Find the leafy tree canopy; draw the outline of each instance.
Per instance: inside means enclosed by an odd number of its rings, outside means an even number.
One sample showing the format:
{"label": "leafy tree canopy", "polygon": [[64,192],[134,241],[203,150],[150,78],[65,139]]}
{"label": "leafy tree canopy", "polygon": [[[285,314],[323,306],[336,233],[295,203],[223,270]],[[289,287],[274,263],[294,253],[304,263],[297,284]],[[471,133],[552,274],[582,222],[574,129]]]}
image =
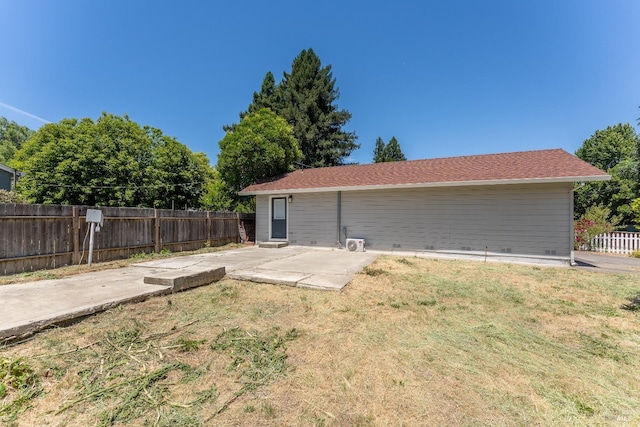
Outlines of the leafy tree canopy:
{"label": "leafy tree canopy", "polygon": [[401,161],[405,161],[406,159],[405,155],[402,152],[399,144],[394,135],[389,142],[389,143],[385,145],[381,137],[377,138],[373,154],[373,162],[376,163],[386,162]]}
{"label": "leafy tree canopy", "polygon": [[610,126],[603,130],[598,130],[588,139],[584,141],[582,146],[576,152],[576,156],[605,171],[609,171],[622,161],[635,158],[637,154],[638,140],[638,136],[634,128],[629,123],[621,124]]}
{"label": "leafy tree canopy", "polygon": [[226,186],[224,181],[219,178],[219,174],[216,169],[212,169],[213,174],[212,179],[208,180],[203,190],[204,190],[201,199],[201,207],[207,210],[222,211],[232,211],[236,207],[233,195]]}
{"label": "leafy tree canopy", "polygon": [[[241,119],[247,114],[264,108],[268,108],[285,119],[293,128],[293,133],[302,152],[301,160],[305,165],[315,167],[341,165],[354,149],[360,148],[356,142],[357,136],[352,132],[347,132],[342,129],[352,117],[348,110],[339,110],[336,104],[339,97],[339,92],[335,85],[336,81],[332,74],[330,65],[323,67],[319,58],[312,49],[303,50],[294,60],[290,74],[285,72],[281,83],[276,85],[274,75],[269,71],[264,78],[260,92],[253,93],[253,101],[246,112],[240,113]],[[231,130],[237,125],[225,126],[225,131]]]}
{"label": "leafy tree canopy", "polygon": [[618,124],[596,132],[575,152],[578,157],[603,170],[613,177],[610,181],[588,183],[575,192],[575,212],[577,217],[583,215],[589,207],[599,205],[610,209],[612,222],[619,222],[623,224],[630,224],[633,220],[633,212],[631,206],[631,202],[640,195],[640,177],[639,173],[640,161],[639,157],[640,149],[640,138],[633,127],[629,124]]}
{"label": "leafy tree canopy", "polygon": [[88,118],[79,119],[68,119],[42,126],[17,152],[15,158],[16,167],[27,174],[18,183],[18,191],[30,201],[40,203],[73,204],[107,206],[139,206],[163,208],[198,207],[205,181],[211,177],[211,168],[204,154],[194,154],[183,144],[152,127],[142,127],[127,117],[104,113],[96,122]]}
{"label": "leafy tree canopy", "polygon": [[0,117],[0,163],[8,165],[14,157],[15,153],[29,138],[33,133],[33,131],[27,127],[20,125],[14,121],[10,121],[4,117]]}
{"label": "leafy tree canopy", "polygon": [[249,113],[219,142],[220,150],[217,169],[228,190],[228,195],[233,199],[236,206],[239,200],[237,194],[241,189],[260,180],[280,174],[292,169],[292,164],[301,157],[301,153],[291,127],[285,120],[266,107],[255,112]]}

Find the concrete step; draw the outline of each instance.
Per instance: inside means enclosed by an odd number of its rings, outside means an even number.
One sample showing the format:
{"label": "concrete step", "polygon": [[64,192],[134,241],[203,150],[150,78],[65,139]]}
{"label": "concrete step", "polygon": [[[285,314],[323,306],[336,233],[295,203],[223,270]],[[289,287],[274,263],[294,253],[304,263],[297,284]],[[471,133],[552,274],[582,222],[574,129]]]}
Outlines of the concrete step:
{"label": "concrete step", "polygon": [[260,248],[282,248],[288,246],[288,242],[260,242],[258,246]]}
{"label": "concrete step", "polygon": [[171,292],[178,292],[187,289],[207,285],[220,280],[226,275],[225,266],[212,269],[208,269],[199,271],[191,271],[177,270],[160,272],[151,274],[144,277],[144,283],[171,287]]}

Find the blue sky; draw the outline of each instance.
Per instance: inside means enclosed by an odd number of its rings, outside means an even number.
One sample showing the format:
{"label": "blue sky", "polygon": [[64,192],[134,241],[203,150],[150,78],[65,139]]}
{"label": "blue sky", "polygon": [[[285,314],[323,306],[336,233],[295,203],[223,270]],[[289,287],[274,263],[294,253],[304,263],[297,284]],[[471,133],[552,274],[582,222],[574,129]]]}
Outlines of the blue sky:
{"label": "blue sky", "polygon": [[99,1],[69,0],[0,0],[0,39],[3,45],[0,66],[0,115],[35,129],[46,120],[56,122],[66,117],[97,117],[104,111],[120,115],[126,113],[139,124],[153,126],[185,143],[191,150],[205,152],[215,165],[223,125],[238,121],[238,113],[246,108],[267,71],[272,71],[278,81],[302,49],[313,48],[325,65],[331,64],[340,92],[339,107],[350,111],[353,117],[345,129],[356,132],[361,148],[353,152],[350,160],[369,164],[377,136],[387,141],[395,135],[408,159],[553,148],[574,152],[594,131],[621,122],[636,125],[640,110],[640,0],[554,0],[324,1],[207,1],[121,0]]}

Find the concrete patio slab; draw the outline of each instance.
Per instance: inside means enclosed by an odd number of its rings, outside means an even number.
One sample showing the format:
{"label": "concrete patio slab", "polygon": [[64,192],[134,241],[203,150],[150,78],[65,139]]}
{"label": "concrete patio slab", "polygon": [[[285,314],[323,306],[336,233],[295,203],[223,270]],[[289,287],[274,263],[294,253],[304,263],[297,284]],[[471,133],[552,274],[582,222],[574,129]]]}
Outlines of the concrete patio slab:
{"label": "concrete patio slab", "polygon": [[227,273],[237,270],[253,268],[270,261],[281,259],[309,251],[310,249],[298,247],[287,247],[275,250],[259,248],[254,246],[235,250],[218,252],[214,253],[156,260],[133,264],[137,267],[148,268],[167,268],[171,269],[192,268],[207,268],[225,266]]}
{"label": "concrete patio slab", "polygon": [[242,280],[256,282],[260,283],[277,284],[289,286],[295,286],[302,280],[308,278],[312,274],[293,272],[265,270],[253,270],[250,269],[246,270],[241,270],[228,274],[228,277],[237,280]]}
{"label": "concrete patio slab", "polygon": [[234,279],[316,289],[339,290],[348,284],[352,275],[375,260],[378,254],[364,253],[351,253],[344,250],[320,249],[290,246],[277,249],[268,249],[253,247],[215,253],[162,259],[139,263],[125,268],[85,273],[59,279],[0,286],[0,300],[3,304],[3,314],[0,318],[0,341],[13,340],[53,325],[95,313],[124,303],[140,301],[152,296],[167,294],[196,286],[205,285],[219,280],[225,273]]}
{"label": "concrete patio slab", "polygon": [[170,292],[170,287],[143,283],[138,270],[134,268],[121,269],[82,274],[61,279],[47,280],[35,282],[0,286],[0,300],[3,304],[3,314],[0,320],[0,339],[5,340],[37,331],[54,324],[71,320],[105,310],[123,303],[140,301],[152,296]]}
{"label": "concrete patio slab", "polygon": [[291,271],[308,273],[313,274],[354,274],[360,271],[366,266],[370,265],[379,255],[367,252],[349,252],[345,250],[325,250],[308,250],[286,257],[266,262],[261,264],[260,268],[277,271]]}
{"label": "concrete patio slab", "polygon": [[342,289],[351,281],[352,277],[351,275],[312,275],[296,283],[298,287],[320,290],[336,290],[338,291]]}

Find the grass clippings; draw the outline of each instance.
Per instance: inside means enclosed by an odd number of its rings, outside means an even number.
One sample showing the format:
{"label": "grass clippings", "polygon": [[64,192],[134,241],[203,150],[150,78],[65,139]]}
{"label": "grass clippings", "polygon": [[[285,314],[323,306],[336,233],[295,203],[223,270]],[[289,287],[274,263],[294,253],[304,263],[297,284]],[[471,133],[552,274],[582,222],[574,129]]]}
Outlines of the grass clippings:
{"label": "grass clippings", "polygon": [[42,390],[39,378],[32,367],[22,358],[13,359],[5,357],[0,357],[0,416],[8,420],[15,420],[20,413],[27,409],[30,401],[41,393]]}
{"label": "grass clippings", "polygon": [[[31,369],[40,390],[9,415],[3,415],[0,421],[17,426],[47,425],[58,426],[113,425],[141,426],[256,425],[372,426],[385,425],[640,425],[640,342],[638,313],[621,307],[638,292],[637,277],[567,269],[384,256],[359,275],[341,292],[324,292],[224,279],[216,284],[109,310],[72,325],[39,333],[31,341],[0,349],[0,358],[22,363]],[[18,395],[14,389],[0,398],[2,406]]]}
{"label": "grass clippings", "polygon": [[629,298],[627,303],[622,304],[621,308],[630,311],[640,311],[640,294],[639,292],[636,296]]}

